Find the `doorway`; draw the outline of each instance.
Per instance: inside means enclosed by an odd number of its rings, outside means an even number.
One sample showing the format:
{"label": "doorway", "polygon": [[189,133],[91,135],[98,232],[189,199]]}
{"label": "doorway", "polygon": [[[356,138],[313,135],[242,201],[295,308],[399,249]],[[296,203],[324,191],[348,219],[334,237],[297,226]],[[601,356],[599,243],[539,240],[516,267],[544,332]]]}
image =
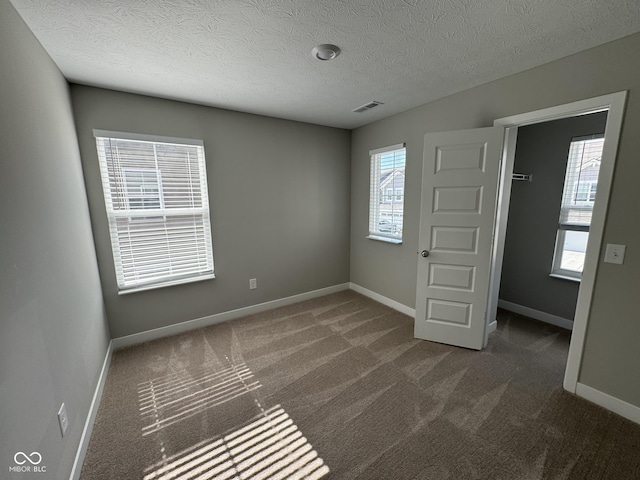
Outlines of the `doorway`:
{"label": "doorway", "polygon": [[584,267],[577,298],[571,341],[563,385],[566,390],[575,393],[578,387],[578,379],[598,263],[601,255],[604,227],[610,194],[619,138],[622,124],[627,92],[620,92],[612,94],[496,120],[493,125],[505,127],[505,134],[496,219],[495,239],[493,247],[492,267],[487,324],[487,336],[491,329],[491,324],[495,321],[498,304],[499,290],[504,255],[508,210],[511,197],[511,183],[515,158],[518,127],[606,111],[607,117],[604,135],[605,140],[603,149],[598,182],[598,194],[594,203],[591,224],[584,262]]}
{"label": "doorway", "polygon": [[583,268],[591,214],[597,189],[597,179],[607,115],[607,111],[524,126],[519,129],[515,159],[498,306],[503,309],[570,330],[572,329],[581,275]]}

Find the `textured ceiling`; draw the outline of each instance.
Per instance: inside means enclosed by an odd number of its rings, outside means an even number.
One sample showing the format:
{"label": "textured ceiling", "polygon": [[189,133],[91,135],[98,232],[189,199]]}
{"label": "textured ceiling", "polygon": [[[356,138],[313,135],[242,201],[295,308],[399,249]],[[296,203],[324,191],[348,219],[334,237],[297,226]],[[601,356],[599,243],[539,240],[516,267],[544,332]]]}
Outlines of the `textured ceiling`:
{"label": "textured ceiling", "polygon": [[[351,129],[489,81],[524,70],[640,31],[640,1],[634,0],[52,0],[10,0],[69,81],[248,112]],[[311,49],[318,43],[334,43],[342,48],[341,56],[325,63],[312,58]],[[374,99],[385,104],[359,115],[351,110]]]}

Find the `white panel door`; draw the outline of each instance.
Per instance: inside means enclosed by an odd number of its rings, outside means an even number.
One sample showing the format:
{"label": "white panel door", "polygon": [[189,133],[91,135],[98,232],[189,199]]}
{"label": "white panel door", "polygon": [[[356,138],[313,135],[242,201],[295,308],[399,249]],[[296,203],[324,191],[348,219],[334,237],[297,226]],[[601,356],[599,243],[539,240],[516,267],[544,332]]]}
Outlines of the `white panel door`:
{"label": "white panel door", "polygon": [[479,350],[486,345],[485,333],[491,269],[492,242],[495,225],[498,186],[504,131],[503,127],[425,134],[417,287],[414,337]]}

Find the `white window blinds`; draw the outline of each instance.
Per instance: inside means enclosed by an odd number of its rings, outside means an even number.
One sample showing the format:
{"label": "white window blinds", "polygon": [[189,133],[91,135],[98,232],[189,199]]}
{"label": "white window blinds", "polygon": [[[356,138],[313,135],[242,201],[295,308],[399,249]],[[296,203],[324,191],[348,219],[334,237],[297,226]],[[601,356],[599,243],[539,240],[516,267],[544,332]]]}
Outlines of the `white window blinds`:
{"label": "white window blinds", "polygon": [[405,178],[406,150],[403,143],[370,151],[371,160],[370,181],[369,228],[369,238],[389,241],[398,243],[402,240],[403,226],[404,196]]}
{"label": "white window blinds", "polygon": [[121,292],[144,289],[211,278],[214,272],[204,150],[202,141],[145,136],[111,132],[95,131],[96,142],[118,286]]}

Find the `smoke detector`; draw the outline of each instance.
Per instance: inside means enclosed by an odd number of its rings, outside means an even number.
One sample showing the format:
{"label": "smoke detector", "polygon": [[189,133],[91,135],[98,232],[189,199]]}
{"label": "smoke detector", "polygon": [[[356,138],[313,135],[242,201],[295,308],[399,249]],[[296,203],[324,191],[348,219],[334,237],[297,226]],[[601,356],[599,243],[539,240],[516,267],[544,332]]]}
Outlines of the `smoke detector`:
{"label": "smoke detector", "polygon": [[322,44],[318,45],[312,49],[312,53],[313,57],[319,60],[324,61],[335,59],[341,52],[340,48],[334,45],[330,44]]}

